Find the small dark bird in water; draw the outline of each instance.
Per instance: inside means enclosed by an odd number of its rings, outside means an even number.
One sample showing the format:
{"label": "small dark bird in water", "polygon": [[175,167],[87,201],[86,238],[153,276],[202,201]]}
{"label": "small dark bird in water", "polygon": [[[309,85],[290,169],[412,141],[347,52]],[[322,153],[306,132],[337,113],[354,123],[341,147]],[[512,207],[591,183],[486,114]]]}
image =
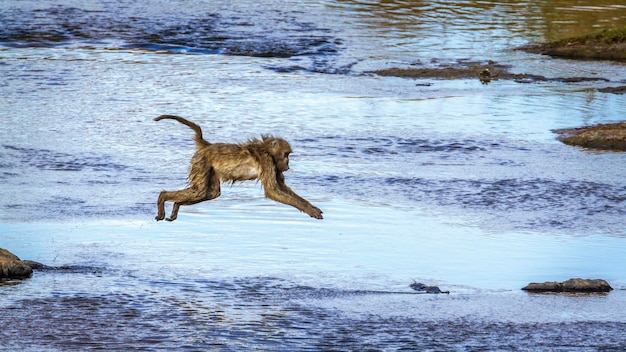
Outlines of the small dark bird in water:
{"label": "small dark bird in water", "polygon": [[488,68],[484,68],[479,74],[479,80],[480,80],[482,84],[489,84],[491,81],[491,72]]}

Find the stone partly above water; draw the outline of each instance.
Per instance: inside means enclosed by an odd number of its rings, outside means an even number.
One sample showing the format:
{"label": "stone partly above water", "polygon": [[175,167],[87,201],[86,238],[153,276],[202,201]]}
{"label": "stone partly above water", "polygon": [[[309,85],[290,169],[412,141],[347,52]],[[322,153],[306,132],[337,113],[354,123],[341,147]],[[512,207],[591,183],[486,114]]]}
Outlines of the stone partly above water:
{"label": "stone partly above water", "polygon": [[599,88],[598,90],[599,92],[617,94],[626,94],[626,86],[616,86],[618,87],[613,87]]}
{"label": "stone partly above water", "polygon": [[443,291],[437,286],[429,286],[422,283],[419,283],[415,281],[415,282],[409,285],[411,288],[419,292],[419,293],[438,294],[448,294],[451,292],[447,291]]}
{"label": "stone partly above water", "polygon": [[607,150],[626,151],[626,122],[619,122],[621,123],[603,124],[575,128],[552,130],[559,135],[558,139],[566,144],[588,148]]}
{"label": "stone partly above water", "polygon": [[21,279],[31,277],[33,270],[30,265],[29,265],[23,261],[18,257],[6,249],[0,248],[0,279]]}
{"label": "stone partly above water", "polygon": [[609,285],[607,281],[600,279],[589,279],[573,278],[563,282],[554,282],[532,283],[521,289],[530,292],[570,292],[574,293],[578,292],[587,293],[600,293],[609,292],[614,289]]}
{"label": "stone partly above water", "polygon": [[481,61],[459,60],[452,62],[443,62],[433,59],[430,63],[415,62],[407,67],[397,68],[390,68],[373,71],[367,73],[383,76],[416,79],[434,79],[443,80],[466,79],[477,79],[484,84],[499,80],[509,80],[519,83],[554,82],[569,83],[592,82],[602,81],[603,82],[610,82],[610,80],[602,77],[547,77],[542,75],[525,73],[514,73],[510,71],[512,67],[511,65],[498,63],[492,60]]}

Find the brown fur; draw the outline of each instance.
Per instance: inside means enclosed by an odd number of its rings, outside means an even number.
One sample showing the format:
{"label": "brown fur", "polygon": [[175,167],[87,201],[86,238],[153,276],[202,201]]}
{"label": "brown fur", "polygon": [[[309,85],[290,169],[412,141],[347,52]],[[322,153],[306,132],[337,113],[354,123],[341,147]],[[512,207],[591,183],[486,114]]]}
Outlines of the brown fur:
{"label": "brown fur", "polygon": [[[153,120],[172,119],[190,127],[195,133],[195,142],[198,149],[192,158],[188,180],[189,184],[186,189],[175,191],[162,191],[157,199],[158,213],[155,220],[175,221],[180,205],[190,205],[220,197],[220,183],[253,180],[257,179],[261,181],[266,197],[294,207],[317,219],[322,219],[322,211],[294,192],[285,183],[283,173],[289,169],[289,155],[292,151],[291,147],[288,142],[283,139],[270,136],[262,136],[261,140],[255,138],[243,143],[236,144],[216,143],[212,144],[203,139],[201,128],[197,125],[181,117],[172,115],[161,115]],[[165,201],[174,202],[172,212],[169,218],[165,218]]]}

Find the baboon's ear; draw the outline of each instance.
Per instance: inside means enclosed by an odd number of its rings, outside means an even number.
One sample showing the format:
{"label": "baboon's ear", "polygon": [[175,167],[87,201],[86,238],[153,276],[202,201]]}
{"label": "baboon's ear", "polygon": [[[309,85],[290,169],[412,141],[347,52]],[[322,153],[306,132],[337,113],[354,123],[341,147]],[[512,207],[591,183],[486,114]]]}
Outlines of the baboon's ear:
{"label": "baboon's ear", "polygon": [[273,139],[270,145],[273,148],[277,147],[278,141],[279,140]]}

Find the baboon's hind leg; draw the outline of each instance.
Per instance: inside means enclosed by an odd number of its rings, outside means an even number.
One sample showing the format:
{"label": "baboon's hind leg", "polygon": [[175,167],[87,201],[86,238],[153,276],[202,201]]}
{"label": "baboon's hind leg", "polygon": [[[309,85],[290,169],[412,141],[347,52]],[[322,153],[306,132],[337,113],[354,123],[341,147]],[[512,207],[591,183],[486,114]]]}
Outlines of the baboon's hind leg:
{"label": "baboon's hind leg", "polygon": [[165,219],[168,221],[172,221],[176,219],[179,209],[181,205],[192,205],[200,202],[214,199],[220,196],[221,194],[220,180],[213,170],[212,168],[209,173],[207,185],[200,191],[197,191],[193,194],[197,196],[188,199],[184,201],[175,201],[170,217]]}
{"label": "baboon's hind leg", "polygon": [[199,200],[195,200],[184,202],[176,202],[174,203],[170,217],[169,217],[164,220],[169,221],[174,221],[177,217],[178,212],[181,205],[191,205],[204,201],[211,200],[220,196],[219,183],[217,185],[217,191],[210,191],[206,196]]}
{"label": "baboon's hind leg", "polygon": [[177,217],[177,216],[181,203],[177,202],[175,202],[173,206],[172,211],[169,217],[164,220],[168,221],[174,221]]}
{"label": "baboon's hind leg", "polygon": [[167,191],[162,191],[159,195],[157,202],[158,213],[154,220],[158,221],[163,220],[165,217],[165,203]]}
{"label": "baboon's hind leg", "polygon": [[[200,191],[190,188],[176,191],[162,191],[159,196],[157,204],[158,206],[158,213],[155,219],[159,221],[164,219],[168,221],[172,221],[176,219],[180,205],[188,205],[197,203],[205,200],[206,190]],[[174,202],[174,205],[170,217],[165,218],[165,202],[169,201]]]}
{"label": "baboon's hind leg", "polygon": [[[192,205],[200,202],[217,198],[221,195],[220,181],[213,171],[210,173],[208,184],[202,189],[198,189],[192,187],[177,191],[164,191],[159,195],[158,206],[158,214],[156,218],[157,221],[165,219],[167,221],[174,221],[177,217],[178,212],[181,205]],[[174,203],[170,217],[165,218],[165,212],[164,205],[165,201],[173,201]]]}

